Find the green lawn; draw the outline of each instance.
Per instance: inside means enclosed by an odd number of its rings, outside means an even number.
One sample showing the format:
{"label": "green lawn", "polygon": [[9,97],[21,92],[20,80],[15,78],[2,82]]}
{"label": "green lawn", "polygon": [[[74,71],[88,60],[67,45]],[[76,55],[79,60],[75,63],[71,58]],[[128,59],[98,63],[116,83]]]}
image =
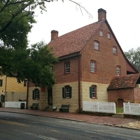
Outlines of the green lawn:
{"label": "green lawn", "polygon": [[123,113],[123,107],[117,107],[116,109],[116,113],[119,114],[119,113]]}

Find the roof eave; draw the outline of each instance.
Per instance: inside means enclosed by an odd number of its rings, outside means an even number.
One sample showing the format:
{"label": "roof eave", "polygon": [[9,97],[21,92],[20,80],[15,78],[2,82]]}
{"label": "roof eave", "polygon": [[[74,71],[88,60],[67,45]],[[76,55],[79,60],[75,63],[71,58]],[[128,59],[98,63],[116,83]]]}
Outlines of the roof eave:
{"label": "roof eave", "polygon": [[70,54],[58,57],[58,59],[59,61],[72,58],[76,57],[81,56],[81,52],[79,52],[81,51]]}

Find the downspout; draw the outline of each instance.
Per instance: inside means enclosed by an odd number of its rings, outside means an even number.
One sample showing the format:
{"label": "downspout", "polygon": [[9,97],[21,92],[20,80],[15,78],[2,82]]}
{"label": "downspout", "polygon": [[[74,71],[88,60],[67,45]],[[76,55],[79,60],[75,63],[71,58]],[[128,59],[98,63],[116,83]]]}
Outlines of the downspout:
{"label": "downspout", "polygon": [[28,109],[28,102],[29,90],[29,80],[27,80],[27,100],[26,105],[26,109]]}
{"label": "downspout", "polygon": [[5,81],[5,95],[7,91],[6,92],[7,88],[7,76],[6,74]]}
{"label": "downspout", "polygon": [[81,74],[81,70],[80,72],[81,63],[80,65],[81,60],[79,55],[78,62],[78,106],[79,110],[78,110],[80,114],[81,110],[81,87],[80,83],[81,77],[80,78]]}

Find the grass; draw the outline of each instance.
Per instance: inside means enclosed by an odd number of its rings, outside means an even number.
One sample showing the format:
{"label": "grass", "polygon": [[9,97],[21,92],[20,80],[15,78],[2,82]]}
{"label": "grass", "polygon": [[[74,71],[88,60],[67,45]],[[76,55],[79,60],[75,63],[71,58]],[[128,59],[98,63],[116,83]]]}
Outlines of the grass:
{"label": "grass", "polygon": [[123,107],[117,107],[116,109],[116,113],[119,114],[119,113],[123,113]]}

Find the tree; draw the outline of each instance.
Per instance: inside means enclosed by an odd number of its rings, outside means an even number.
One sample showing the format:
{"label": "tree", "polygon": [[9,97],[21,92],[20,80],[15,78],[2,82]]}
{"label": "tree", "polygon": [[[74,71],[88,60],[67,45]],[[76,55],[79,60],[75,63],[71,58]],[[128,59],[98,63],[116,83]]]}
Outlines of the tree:
{"label": "tree", "polygon": [[[27,79],[33,83],[38,86],[52,85],[55,81],[53,76],[53,72],[51,71],[53,64],[53,63],[57,62],[57,58],[53,56],[52,49],[47,49],[47,45],[42,42],[34,44],[30,49],[23,50],[25,51],[19,49],[15,51],[14,49],[10,48],[6,49],[2,48],[0,48],[0,52],[4,52],[2,53],[4,54],[6,59],[1,62],[1,66],[2,66],[0,70],[2,74],[12,77],[14,77],[13,76],[17,78],[18,82],[20,82],[26,79]],[[4,59],[1,57],[0,55],[0,59]]]}
{"label": "tree", "polygon": [[[27,36],[35,22],[34,17],[34,11],[36,7],[39,7],[41,12],[46,11],[45,2],[53,2],[53,0],[0,0],[0,75],[2,75],[13,76],[17,78],[19,82],[24,81],[22,80],[27,79],[29,80],[37,85],[50,85],[54,83],[53,73],[49,71],[53,63],[57,61],[57,60],[53,55],[51,51],[52,50],[47,49],[46,45],[44,43],[40,43],[34,44],[29,50],[28,47],[28,41]],[[86,9],[76,2],[72,0],[68,0],[76,4],[82,9],[83,9],[88,13]]]}
{"label": "tree", "polygon": [[135,51],[133,48],[131,49],[127,52],[125,52],[125,55],[132,65],[140,72],[140,47],[138,47]]}
{"label": "tree", "polygon": [[45,8],[44,0],[1,0],[0,3],[0,19],[1,17],[0,24],[0,39],[1,41],[0,48],[3,44],[3,46],[8,47],[12,47],[16,48],[16,49],[20,47],[24,48],[27,47],[27,36],[28,32],[30,32],[33,23],[35,23],[34,16],[34,9],[38,6],[40,7],[41,11],[46,9]]}

